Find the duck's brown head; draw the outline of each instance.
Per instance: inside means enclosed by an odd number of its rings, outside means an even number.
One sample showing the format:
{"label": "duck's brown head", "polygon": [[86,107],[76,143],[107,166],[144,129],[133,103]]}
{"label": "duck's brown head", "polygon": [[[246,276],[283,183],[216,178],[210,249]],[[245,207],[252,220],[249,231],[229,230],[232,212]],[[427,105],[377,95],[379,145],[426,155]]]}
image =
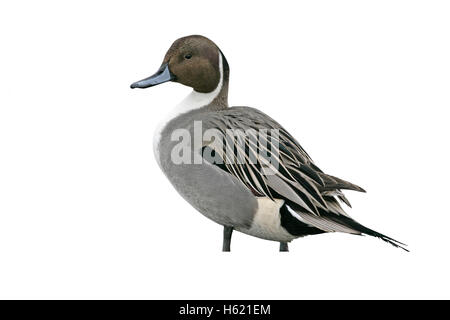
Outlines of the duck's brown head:
{"label": "duck's brown head", "polygon": [[225,58],[214,42],[203,36],[197,35],[192,35],[178,39],[174,42],[165,55],[162,65],[154,75],[131,84],[131,88],[145,88],[153,86],[169,81],[177,82],[193,88],[196,92],[207,93],[214,91],[218,86],[221,81],[228,83],[229,68]]}

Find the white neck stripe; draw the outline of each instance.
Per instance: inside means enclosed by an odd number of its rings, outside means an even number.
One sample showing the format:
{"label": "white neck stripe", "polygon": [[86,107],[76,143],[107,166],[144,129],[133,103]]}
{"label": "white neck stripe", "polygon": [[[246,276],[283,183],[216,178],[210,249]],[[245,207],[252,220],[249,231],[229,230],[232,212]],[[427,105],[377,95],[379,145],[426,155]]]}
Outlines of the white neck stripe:
{"label": "white neck stripe", "polygon": [[207,93],[201,93],[194,90],[184,99],[179,103],[171,113],[172,114],[174,110],[177,116],[183,113],[196,109],[200,108],[209,104],[217,97],[221,90],[223,85],[223,71],[222,56],[219,51],[219,60],[220,80],[215,90],[211,92]]}

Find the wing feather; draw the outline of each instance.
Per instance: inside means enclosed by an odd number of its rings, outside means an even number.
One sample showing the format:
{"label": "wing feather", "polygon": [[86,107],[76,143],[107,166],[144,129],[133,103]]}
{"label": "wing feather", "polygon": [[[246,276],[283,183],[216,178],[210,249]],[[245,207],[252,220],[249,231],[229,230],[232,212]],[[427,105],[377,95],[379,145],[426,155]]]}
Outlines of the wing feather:
{"label": "wing feather", "polygon": [[[224,164],[220,166],[238,179],[257,196],[265,196],[271,199],[280,197],[296,204],[305,210],[305,214],[319,216],[321,211],[334,213],[338,215],[346,215],[335,197],[350,206],[349,202],[340,189],[346,189],[360,191],[365,191],[358,186],[346,181],[324,173],[316,166],[311,158],[295,139],[282,127],[272,119],[260,111],[252,108],[242,107],[234,107],[228,109],[209,114],[203,120],[205,128],[217,130],[220,134],[224,145],[222,150],[217,150],[220,144],[209,144],[208,146],[218,152],[222,157]],[[270,133],[266,135],[260,135],[261,130]],[[330,225],[335,222],[326,222]]]}

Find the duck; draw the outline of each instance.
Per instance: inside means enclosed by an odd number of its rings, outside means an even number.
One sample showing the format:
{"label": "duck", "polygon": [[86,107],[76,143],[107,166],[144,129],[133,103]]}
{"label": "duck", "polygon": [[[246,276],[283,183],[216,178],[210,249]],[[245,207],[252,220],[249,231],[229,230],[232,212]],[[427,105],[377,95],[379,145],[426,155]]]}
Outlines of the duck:
{"label": "duck", "polygon": [[310,235],[337,232],[375,237],[406,251],[405,244],[360,224],[344,211],[343,206],[352,207],[343,190],[366,192],[357,185],[326,173],[321,170],[293,136],[275,120],[256,108],[228,105],[228,92],[230,77],[230,68],[224,54],[212,40],[200,35],[191,35],[177,39],[170,47],[165,55],[161,65],[155,74],[131,84],[130,88],[147,88],[168,82],[175,82],[192,88],[190,94],[169,112],[156,129],[153,140],[154,155],[160,168],[177,192],[194,208],[209,219],[223,226],[222,252],[230,252],[233,230],[262,239],[279,242],[279,252],[289,252],[288,244],[295,239]]}

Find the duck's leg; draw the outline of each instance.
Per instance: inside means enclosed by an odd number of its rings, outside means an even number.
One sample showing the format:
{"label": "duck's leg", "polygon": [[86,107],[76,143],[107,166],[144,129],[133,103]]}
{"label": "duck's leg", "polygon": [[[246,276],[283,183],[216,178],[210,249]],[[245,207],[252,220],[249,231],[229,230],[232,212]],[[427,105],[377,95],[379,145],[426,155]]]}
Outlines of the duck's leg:
{"label": "duck's leg", "polygon": [[282,252],[287,252],[289,251],[288,247],[288,243],[286,242],[280,242],[280,247],[279,251]]}
{"label": "duck's leg", "polygon": [[223,252],[230,252],[231,238],[233,230],[233,227],[224,226],[223,237]]}

